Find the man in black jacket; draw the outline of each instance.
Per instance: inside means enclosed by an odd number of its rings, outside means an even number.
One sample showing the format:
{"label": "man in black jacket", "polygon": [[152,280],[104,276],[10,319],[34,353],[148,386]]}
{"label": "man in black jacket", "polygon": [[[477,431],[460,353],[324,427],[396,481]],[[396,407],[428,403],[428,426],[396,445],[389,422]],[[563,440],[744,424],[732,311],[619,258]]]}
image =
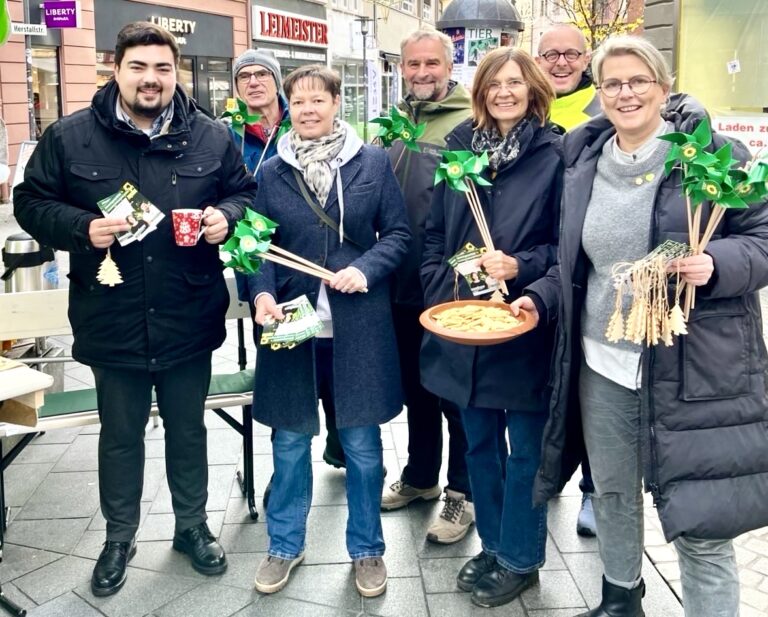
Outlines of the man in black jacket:
{"label": "man in black jacket", "polygon": [[[207,459],[203,406],[210,380],[212,351],[225,339],[224,315],[229,301],[216,245],[223,241],[255,194],[255,186],[225,128],[202,113],[175,82],[179,51],[173,35],[151,23],[138,22],[126,25],[117,36],[114,79],[94,96],[91,107],[59,120],[45,132],[27,166],[23,183],[14,191],[15,214],[20,225],[42,243],[70,253],[70,319],[74,336],[73,357],[93,369],[102,428],[99,441],[99,479],[101,510],[106,522],[106,542],[92,574],[92,592],[99,597],[117,592],[126,581],[126,565],[135,552],[143,482],[144,454],[143,436],[154,392],[165,429],[167,475],[175,518],[174,548],[189,555],[195,569],[207,575],[225,571],[226,555],[206,525]],[[166,215],[144,239],[124,246],[115,243],[115,234],[130,230],[124,218],[103,217],[96,202],[119,191],[127,181]],[[203,208],[206,234],[195,247],[179,247],[174,243],[171,210],[177,208]],[[100,284],[96,276],[106,253],[112,255],[124,282],[111,287]]]}

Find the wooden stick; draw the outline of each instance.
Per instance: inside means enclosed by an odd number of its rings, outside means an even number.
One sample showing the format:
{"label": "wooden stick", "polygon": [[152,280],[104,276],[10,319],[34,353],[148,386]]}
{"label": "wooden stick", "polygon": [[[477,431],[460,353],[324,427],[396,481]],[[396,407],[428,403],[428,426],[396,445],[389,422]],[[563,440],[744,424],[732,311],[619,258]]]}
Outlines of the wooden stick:
{"label": "wooden stick", "polygon": [[324,272],[321,271],[314,268],[310,268],[300,263],[268,252],[265,252],[258,255],[262,258],[273,262],[325,280],[330,281],[332,277]]}
{"label": "wooden stick", "polygon": [[297,262],[305,265],[311,268],[333,277],[333,272],[293,253],[273,244],[270,244],[269,251],[273,251],[279,255],[285,256],[286,258],[291,259]]}
{"label": "wooden stick", "polygon": [[396,161],[393,167],[393,173],[396,173],[398,167],[402,159],[404,154],[407,149],[403,143],[403,148]]}
{"label": "wooden stick", "polygon": [[[471,180],[466,179],[470,190],[467,194],[467,198],[472,212],[479,229],[481,235],[488,251],[495,251],[494,245],[482,207],[481,203],[474,184]],[[502,279],[498,282],[501,290],[506,296],[509,293],[506,281]]]}
{"label": "wooden stick", "polygon": [[699,246],[700,252],[703,252],[713,235],[717,227],[721,223],[727,209],[718,204],[715,204],[713,211],[710,216],[707,226],[703,235]]}

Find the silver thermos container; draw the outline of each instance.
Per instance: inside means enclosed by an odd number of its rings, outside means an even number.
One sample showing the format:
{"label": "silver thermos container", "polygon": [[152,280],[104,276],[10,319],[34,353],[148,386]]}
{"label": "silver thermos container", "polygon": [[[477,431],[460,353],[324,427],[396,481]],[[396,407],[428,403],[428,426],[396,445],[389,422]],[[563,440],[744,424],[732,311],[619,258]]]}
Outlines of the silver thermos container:
{"label": "silver thermos container", "polygon": [[54,289],[58,287],[58,269],[54,252],[50,247],[42,247],[28,234],[22,232],[10,236],[6,239],[2,254],[3,263],[5,270],[1,277],[4,282],[6,293],[36,291]]}

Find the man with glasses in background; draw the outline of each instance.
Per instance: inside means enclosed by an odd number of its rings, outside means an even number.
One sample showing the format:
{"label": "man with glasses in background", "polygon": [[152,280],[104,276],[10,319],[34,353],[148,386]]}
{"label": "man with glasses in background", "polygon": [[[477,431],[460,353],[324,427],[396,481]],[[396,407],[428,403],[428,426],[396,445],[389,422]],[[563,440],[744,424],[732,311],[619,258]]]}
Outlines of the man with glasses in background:
{"label": "man with glasses in background", "polygon": [[555,90],[557,97],[551,108],[551,120],[565,131],[570,130],[601,112],[596,90],[588,68],[592,53],[586,49],[586,41],[582,32],[576,27],[566,24],[558,24],[543,33],[539,43],[539,53],[537,60],[540,67],[549,79]]}
{"label": "man with glasses in background", "polygon": [[[591,74],[588,69],[592,53],[586,49],[586,41],[583,33],[577,27],[567,24],[556,24],[542,34],[539,44],[537,62],[554,87],[557,97],[551,106],[550,119],[565,132],[570,130],[600,113],[601,109]],[[594,490],[588,458],[585,451],[581,461],[582,477],[579,486],[582,492],[582,502],[577,521],[577,533],[582,536],[592,537],[596,535],[596,526],[591,498]]]}

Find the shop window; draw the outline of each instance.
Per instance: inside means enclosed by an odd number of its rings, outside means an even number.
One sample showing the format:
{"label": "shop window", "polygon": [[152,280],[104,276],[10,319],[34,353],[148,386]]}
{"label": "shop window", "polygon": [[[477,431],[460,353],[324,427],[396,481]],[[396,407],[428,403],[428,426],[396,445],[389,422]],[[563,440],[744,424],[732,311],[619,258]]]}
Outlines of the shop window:
{"label": "shop window", "polygon": [[766,34],[768,30],[768,2],[761,0],[681,0],[681,9],[677,89],[695,96],[714,115],[735,115],[755,113],[768,113],[768,61],[766,50]]}
{"label": "shop window", "polygon": [[41,136],[47,127],[61,116],[58,48],[33,47],[31,51],[32,61],[32,80],[33,102],[37,139]]}
{"label": "shop window", "polygon": [[184,89],[186,94],[191,97],[195,97],[194,84],[194,58],[186,57],[182,57],[179,61],[179,66],[177,72],[177,81]]}
{"label": "shop window", "polygon": [[113,51],[96,51],[96,60],[97,78],[96,83],[97,89],[100,89],[106,85],[113,76],[114,72],[114,63],[115,55]]}

